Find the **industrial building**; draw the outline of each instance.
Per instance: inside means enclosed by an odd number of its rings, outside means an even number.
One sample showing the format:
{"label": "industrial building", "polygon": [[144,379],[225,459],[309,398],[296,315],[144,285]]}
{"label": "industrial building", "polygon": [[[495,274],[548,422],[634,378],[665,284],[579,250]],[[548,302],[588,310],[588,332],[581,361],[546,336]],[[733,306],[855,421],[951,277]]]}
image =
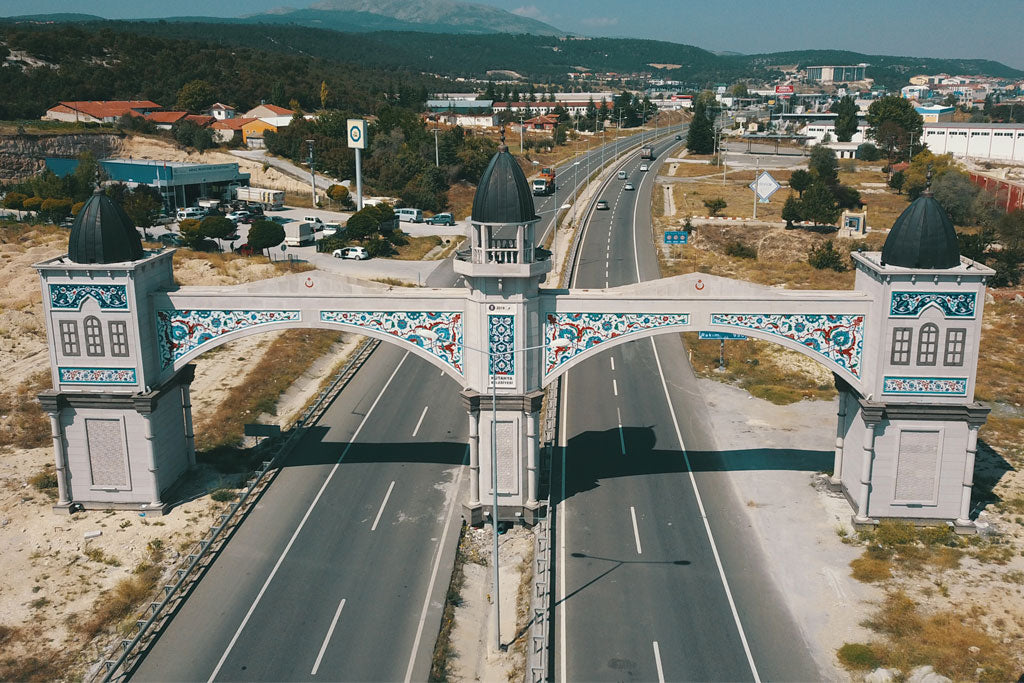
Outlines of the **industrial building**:
{"label": "industrial building", "polygon": [[925,123],[922,140],[934,154],[951,154],[956,157],[968,157],[982,160],[1024,162],[1024,124],[1008,123],[962,123],[943,122],[939,123]]}
{"label": "industrial building", "polygon": [[850,65],[838,66],[834,65],[822,66],[809,66],[805,69],[807,74],[806,79],[808,82],[831,83],[840,83],[862,81],[866,80],[866,68],[868,64],[863,63],[856,65]]}

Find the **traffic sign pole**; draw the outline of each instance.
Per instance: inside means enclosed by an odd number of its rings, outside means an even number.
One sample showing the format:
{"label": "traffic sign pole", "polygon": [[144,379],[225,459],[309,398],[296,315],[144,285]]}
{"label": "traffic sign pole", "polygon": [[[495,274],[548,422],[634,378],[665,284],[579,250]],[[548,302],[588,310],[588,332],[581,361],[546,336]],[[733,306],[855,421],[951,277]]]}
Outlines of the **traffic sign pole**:
{"label": "traffic sign pole", "polygon": [[362,210],[363,206],[363,197],[361,171],[361,148],[356,148],[355,151],[356,186],[357,198],[357,210]]}
{"label": "traffic sign pole", "polygon": [[349,119],[347,122],[348,133],[347,138],[348,147],[355,150],[356,185],[357,199],[357,210],[363,209],[363,199],[361,169],[361,152],[365,148],[366,130],[366,123],[364,119]]}

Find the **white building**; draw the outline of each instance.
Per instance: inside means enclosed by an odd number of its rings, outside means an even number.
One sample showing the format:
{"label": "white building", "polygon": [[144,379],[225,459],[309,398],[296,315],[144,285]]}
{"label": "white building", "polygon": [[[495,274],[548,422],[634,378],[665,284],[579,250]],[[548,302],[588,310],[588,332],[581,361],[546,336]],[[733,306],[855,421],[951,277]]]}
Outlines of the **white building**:
{"label": "white building", "polygon": [[934,154],[951,154],[957,157],[968,157],[976,159],[1011,161],[1024,163],[1024,124],[996,123],[962,123],[943,122],[924,124],[923,141]]}
{"label": "white building", "polygon": [[250,118],[256,118],[278,128],[288,126],[296,113],[292,110],[270,104],[262,104],[245,113],[243,117]]}
{"label": "white building", "polygon": [[[829,141],[836,141],[835,122],[828,120],[818,120],[810,123],[798,132],[803,135],[813,137],[815,141],[808,141],[809,145],[820,143],[828,136]],[[862,121],[858,126],[857,131],[852,137],[850,143],[862,143],[868,140],[867,129],[868,131],[868,125]]]}
{"label": "white building", "polygon": [[218,120],[222,120],[234,118],[237,113],[235,108],[219,102],[210,106],[204,113]]}

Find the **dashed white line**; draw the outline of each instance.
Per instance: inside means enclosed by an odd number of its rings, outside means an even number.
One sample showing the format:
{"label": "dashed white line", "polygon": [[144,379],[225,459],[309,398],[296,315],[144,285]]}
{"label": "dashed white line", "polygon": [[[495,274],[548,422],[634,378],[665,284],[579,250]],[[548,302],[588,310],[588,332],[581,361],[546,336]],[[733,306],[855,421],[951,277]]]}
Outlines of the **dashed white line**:
{"label": "dashed white line", "polygon": [[615,357],[611,356],[609,357],[611,368],[613,372],[615,369],[615,363],[614,358]]}
{"label": "dashed white line", "polygon": [[665,683],[664,673],[660,656],[660,651],[658,641],[653,641],[653,647],[658,678],[659,683]]}
{"label": "dashed white line", "polygon": [[390,484],[372,525],[371,531],[375,531],[378,525],[382,515],[396,482],[393,480]]}
{"label": "dashed white line", "polygon": [[425,406],[417,423],[412,434],[412,437],[416,437],[421,426],[423,422],[425,416],[428,410],[429,406]]}
{"label": "dashed white line", "polygon": [[633,529],[636,548],[638,555],[643,553],[642,552],[641,544],[638,529],[637,520],[635,511],[635,507],[631,506],[630,509],[630,513],[632,521],[632,525]]}
{"label": "dashed white line", "polygon": [[618,396],[617,383],[616,379],[612,377],[613,390],[613,394],[614,396]]}
{"label": "dashed white line", "polygon": [[312,669],[310,675],[316,675],[329,642],[335,629],[346,600],[343,598],[340,602],[331,623],[321,647]]}

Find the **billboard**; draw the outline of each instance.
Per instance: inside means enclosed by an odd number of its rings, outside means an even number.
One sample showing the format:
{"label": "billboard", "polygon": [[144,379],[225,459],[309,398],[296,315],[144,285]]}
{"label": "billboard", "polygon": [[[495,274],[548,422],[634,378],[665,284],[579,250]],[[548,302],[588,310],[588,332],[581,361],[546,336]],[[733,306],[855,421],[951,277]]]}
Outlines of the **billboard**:
{"label": "billboard", "polygon": [[790,95],[794,93],[794,85],[776,85],[775,88],[775,93],[778,95]]}

